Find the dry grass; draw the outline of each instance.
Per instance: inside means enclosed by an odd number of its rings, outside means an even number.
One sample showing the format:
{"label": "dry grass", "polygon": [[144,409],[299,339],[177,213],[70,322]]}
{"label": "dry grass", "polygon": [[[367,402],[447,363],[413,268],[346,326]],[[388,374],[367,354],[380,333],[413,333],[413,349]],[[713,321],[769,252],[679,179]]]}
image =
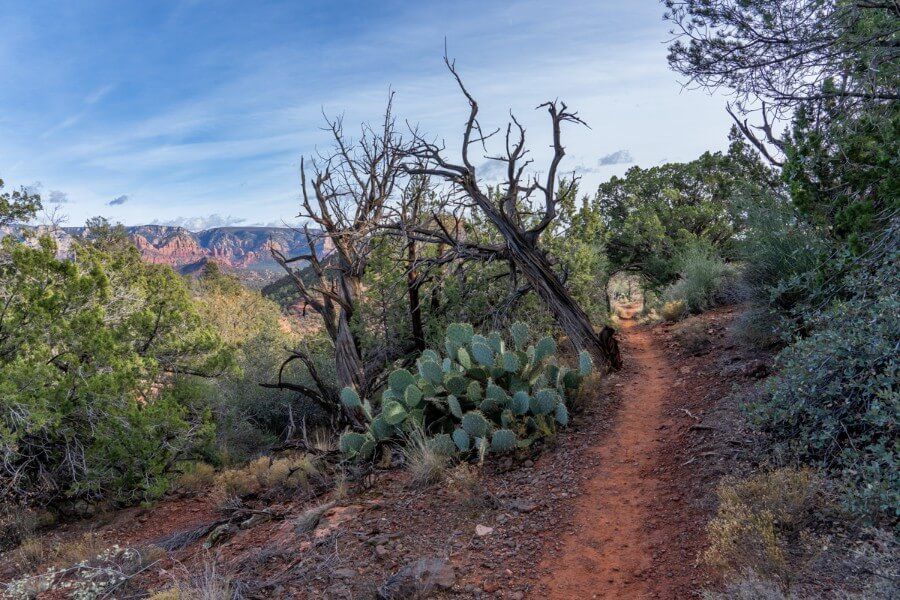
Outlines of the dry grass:
{"label": "dry grass", "polygon": [[604,401],[605,397],[603,393],[603,376],[597,368],[592,373],[582,381],[582,385],[578,390],[567,402],[568,407],[572,413],[580,413],[595,405]]}
{"label": "dry grass", "polygon": [[490,499],[483,492],[480,473],[477,467],[466,463],[461,463],[448,471],[445,485],[453,498],[452,507],[460,507],[469,511],[475,511],[483,509],[490,503]]}
{"label": "dry grass", "polygon": [[321,453],[328,453],[338,450],[338,437],[328,428],[319,427],[312,430],[311,435],[306,436],[305,440],[309,448]]}
{"label": "dry grass", "polygon": [[784,595],[777,584],[771,581],[760,578],[758,574],[748,570],[739,577],[734,578],[725,585],[725,589],[721,592],[704,591],[702,595],[703,600],[787,600],[788,597]]}
{"label": "dry grass", "polygon": [[0,510],[0,551],[11,549],[33,535],[36,530],[53,525],[56,521],[55,514],[45,510],[37,510],[15,506],[8,506]]}
{"label": "dry grass", "polygon": [[252,495],[265,495],[271,497],[279,495],[288,495],[309,489],[311,479],[320,475],[317,464],[307,455],[296,455],[277,458],[261,457],[240,468],[224,470],[214,477],[214,496],[225,502],[233,498],[240,498]]}
{"label": "dry grass", "polygon": [[45,563],[48,559],[52,550],[42,538],[38,537],[30,537],[23,539],[15,552],[15,561],[21,570],[26,571],[34,571],[41,565]]}
{"label": "dry grass", "polygon": [[664,303],[660,310],[660,315],[665,321],[674,322],[679,320],[687,314],[687,306],[683,300],[673,300]]}
{"label": "dry grass", "polygon": [[216,476],[214,467],[204,462],[191,463],[187,468],[175,481],[175,489],[184,493],[193,494],[198,494],[210,488],[214,484]]}
{"label": "dry grass", "polygon": [[423,488],[441,482],[444,478],[450,461],[449,457],[436,451],[429,443],[423,432],[417,428],[410,433],[403,448],[403,452],[406,468],[410,476],[409,485],[416,488]]}
{"label": "dry grass", "polygon": [[38,567],[46,565],[53,565],[63,568],[90,561],[104,550],[109,545],[96,533],[87,533],[75,539],[68,540],[49,537],[40,537],[36,536],[25,538],[15,552],[15,561],[22,570],[36,571]]}
{"label": "dry grass", "polygon": [[696,320],[689,320],[676,325],[671,329],[676,340],[683,349],[691,354],[697,355],[709,349],[712,344],[712,340],[703,322]]}
{"label": "dry grass", "polygon": [[790,538],[795,537],[814,511],[825,503],[820,480],[811,470],[784,468],[758,474],[741,480],[732,478],[725,479],[717,489],[719,504],[717,514],[708,527],[710,545],[704,555],[706,562],[726,572],[739,572],[749,569],[765,577],[775,577],[788,582],[791,577],[791,566],[786,552],[790,546]]}
{"label": "dry grass", "polygon": [[239,592],[233,580],[228,574],[221,571],[212,560],[208,560],[203,563],[199,571],[191,572],[182,566],[181,573],[176,579],[173,585],[150,596],[148,600],[239,600],[242,596]]}

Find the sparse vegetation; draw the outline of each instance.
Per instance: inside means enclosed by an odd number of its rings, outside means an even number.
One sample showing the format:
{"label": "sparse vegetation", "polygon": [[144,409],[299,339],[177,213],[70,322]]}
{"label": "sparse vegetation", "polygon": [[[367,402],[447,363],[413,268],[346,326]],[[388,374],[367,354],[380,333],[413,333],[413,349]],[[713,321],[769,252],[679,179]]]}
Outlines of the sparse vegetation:
{"label": "sparse vegetation", "polygon": [[313,459],[305,455],[280,457],[262,456],[242,467],[225,469],[214,476],[213,493],[222,503],[234,498],[241,498],[251,495],[264,495],[271,498],[289,495],[309,488],[313,479],[319,476],[319,471]]}
{"label": "sparse vegetation", "polygon": [[206,560],[195,570],[190,571],[183,564],[173,586],[157,592],[150,596],[150,600],[239,600],[243,597],[230,576],[222,571],[213,560]]}
{"label": "sparse vegetation", "polygon": [[215,479],[215,471],[214,467],[204,462],[193,462],[186,465],[183,472],[177,477],[174,483],[174,489],[189,494],[196,494],[201,493],[211,487]]}
{"label": "sparse vegetation", "polygon": [[708,350],[712,344],[710,335],[703,323],[698,321],[681,323],[673,329],[674,335],[679,344],[690,354],[698,355]]}
{"label": "sparse vegetation", "polygon": [[406,438],[403,449],[403,454],[407,470],[410,475],[410,484],[414,487],[424,487],[441,482],[445,476],[450,457],[436,444],[430,441],[420,428],[414,428]]}
{"label": "sparse vegetation", "polygon": [[672,322],[678,321],[688,313],[687,306],[684,300],[679,299],[677,300],[670,300],[665,302],[660,309],[660,314],[664,320]]}
{"label": "sparse vegetation", "polygon": [[744,479],[725,479],[718,487],[718,509],[716,517],[709,524],[710,546],[704,555],[706,561],[716,567],[731,571],[748,569],[767,577],[774,577],[789,583],[791,576],[791,566],[788,561],[789,543],[814,516],[813,510],[823,511],[825,499],[821,482],[811,471],[786,468],[758,474]]}

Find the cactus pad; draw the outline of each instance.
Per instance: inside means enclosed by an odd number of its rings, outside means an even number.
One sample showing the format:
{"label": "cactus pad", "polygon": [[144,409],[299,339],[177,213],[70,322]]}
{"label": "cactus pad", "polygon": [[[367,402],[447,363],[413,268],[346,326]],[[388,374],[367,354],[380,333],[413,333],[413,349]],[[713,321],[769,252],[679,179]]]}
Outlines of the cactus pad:
{"label": "cactus pad", "polygon": [[428,440],[428,445],[431,450],[439,454],[447,456],[451,456],[455,454],[457,450],[457,447],[452,437],[449,434],[441,433]]}
{"label": "cactus pad", "polygon": [[494,356],[494,352],[488,344],[479,342],[477,343],[473,341],[472,348],[472,354],[476,361],[480,364],[487,367],[493,365]]}
{"label": "cactus pad", "polygon": [[582,350],[579,354],[579,375],[582,377],[586,377],[590,375],[593,369],[593,361],[590,355],[587,351]]}
{"label": "cactus pad", "polygon": [[557,395],[555,391],[546,388],[538,391],[531,399],[530,407],[533,414],[538,415],[543,415],[551,413],[555,409],[557,401]]}
{"label": "cactus pad", "polygon": [[554,355],[557,351],[555,342],[551,337],[547,336],[540,339],[535,347],[534,361],[538,363]]}
{"label": "cactus pad", "polygon": [[458,449],[462,452],[467,452],[470,448],[471,444],[470,435],[464,430],[460,428],[453,431],[452,437],[453,441]]}
{"label": "cactus pad", "polygon": [[392,400],[383,404],[381,414],[385,422],[390,425],[397,425],[403,422],[407,418],[408,414],[403,405],[398,402]]}
{"label": "cactus pad", "polygon": [[483,414],[478,411],[471,411],[463,415],[461,422],[463,429],[469,434],[474,437],[483,437],[487,435],[491,428],[490,424]]}
{"label": "cactus pad", "polygon": [[491,440],[491,451],[497,453],[502,453],[509,452],[515,449],[517,440],[515,433],[508,429],[499,429],[494,431]]}
{"label": "cactus pad", "polygon": [[341,390],[340,398],[345,407],[349,409],[355,409],[361,407],[361,403],[359,395],[354,388],[346,387]]}
{"label": "cactus pad", "polygon": [[444,378],[444,384],[447,390],[452,394],[459,396],[464,394],[467,389],[467,383],[464,377],[454,373],[447,373]]}
{"label": "cactus pad", "polygon": [[504,352],[502,355],[502,366],[505,371],[511,373],[517,373],[520,369],[520,363],[518,358],[516,354],[512,352]]}
{"label": "cactus pad", "polygon": [[569,414],[568,410],[566,406],[563,402],[558,402],[555,409],[555,418],[558,423],[563,426],[567,426],[569,421]]}
{"label": "cactus pad", "polygon": [[517,415],[524,415],[528,412],[530,405],[530,397],[528,393],[523,391],[520,391],[515,393],[512,399],[511,404],[512,411]]}
{"label": "cactus pad", "polygon": [[458,419],[461,419],[463,416],[463,412],[460,404],[458,399],[453,395],[448,395],[447,400],[449,409],[452,415]]}
{"label": "cactus pad", "polygon": [[388,380],[390,389],[401,398],[407,387],[415,385],[416,381],[413,375],[405,369],[399,369],[390,373]]}
{"label": "cactus pad", "polygon": [[356,454],[366,440],[366,436],[356,432],[345,432],[340,436],[339,443],[339,447],[342,453],[347,454]]}
{"label": "cactus pad", "polygon": [[470,381],[467,387],[466,392],[466,398],[471,402],[475,403],[481,400],[483,396],[482,391],[480,384],[476,381]]}
{"label": "cactus pad", "polygon": [[521,322],[516,322],[510,327],[510,331],[516,350],[521,351],[525,348],[528,342],[530,335],[528,326]]}

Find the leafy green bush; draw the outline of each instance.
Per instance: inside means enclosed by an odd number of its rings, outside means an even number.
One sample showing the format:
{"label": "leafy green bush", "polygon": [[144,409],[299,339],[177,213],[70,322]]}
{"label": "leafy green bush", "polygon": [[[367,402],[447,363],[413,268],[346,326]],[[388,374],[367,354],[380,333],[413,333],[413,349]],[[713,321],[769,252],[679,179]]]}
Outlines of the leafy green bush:
{"label": "leafy green bush", "polygon": [[815,322],[816,327],[811,334],[783,350],[777,359],[777,374],[769,382],[768,394],[750,407],[757,423],[771,436],[776,448],[786,460],[797,458],[805,462],[820,465],[840,475],[848,485],[848,499],[852,508],[861,513],[897,519],[900,514],[900,451],[897,440],[896,423],[900,408],[900,370],[897,359],[900,334],[900,300],[896,286],[900,273],[895,254],[877,271],[870,275],[850,280],[857,290],[856,296],[822,313]]}
{"label": "leafy green bush", "polygon": [[679,279],[666,290],[665,295],[670,301],[683,300],[689,312],[698,313],[718,305],[724,304],[736,299],[735,270],[709,249],[694,244],[679,258]]}
{"label": "leafy green bush", "polygon": [[165,489],[170,470],[178,460],[204,457],[214,433],[209,411],[203,402],[206,386],[187,373],[218,374],[230,365],[230,354],[213,331],[201,321],[183,279],[166,266],[145,264],[122,231],[99,221],[93,223],[89,240],[77,243],[77,261],[58,257],[56,244],[49,238],[40,238],[33,247],[6,237],[0,249],[0,304],[5,307],[0,316],[0,475],[4,480],[1,502],[21,501],[37,506],[70,499],[133,501],[158,495]]}
{"label": "leafy green bush", "polygon": [[457,323],[448,327],[445,340],[445,358],[433,350],[426,350],[417,361],[417,375],[403,369],[390,373],[387,389],[381,395],[381,411],[376,415],[369,401],[362,402],[352,389],[344,388],[341,400],[350,407],[361,407],[370,423],[366,433],[348,432],[341,437],[340,448],[349,457],[364,460],[373,456],[377,445],[420,427],[428,433],[432,447],[445,454],[476,453],[482,457],[489,452],[502,453],[528,446],[538,438],[555,434],[557,425],[567,425],[569,416],[565,400],[579,388],[581,380],[593,370],[590,356],[584,351],[579,358],[579,369],[575,371],[559,365],[556,358],[556,345],[552,338],[545,337],[528,346],[530,335],[527,326],[519,322],[510,327],[511,345],[496,331],[486,337],[475,333],[471,325]]}
{"label": "leafy green bush", "polygon": [[766,194],[747,195],[735,201],[747,216],[747,234],[739,243],[739,255],[742,261],[741,284],[751,303],[751,307],[741,318],[737,325],[739,337],[752,345],[761,347],[772,346],[790,339],[802,324],[807,308],[821,292],[822,278],[819,270],[827,247],[818,231],[800,219],[786,200]]}

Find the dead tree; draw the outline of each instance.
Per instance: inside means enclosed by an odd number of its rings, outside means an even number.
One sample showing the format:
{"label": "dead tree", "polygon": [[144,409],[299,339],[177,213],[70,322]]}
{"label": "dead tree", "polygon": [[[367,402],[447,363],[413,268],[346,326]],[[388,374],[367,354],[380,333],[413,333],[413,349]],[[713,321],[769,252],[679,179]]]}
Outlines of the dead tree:
{"label": "dead tree", "polygon": [[[290,257],[273,247],[271,251],[274,258],[289,275],[302,301],[321,318],[325,331],[333,344],[338,388],[351,387],[365,397],[375,389],[377,377],[388,357],[376,349],[365,355],[357,322],[373,232],[377,229],[395,189],[402,162],[401,141],[396,129],[390,100],[379,129],[364,124],[360,138],[354,142],[345,135],[341,118],[326,121],[334,143],[330,153],[318,155],[311,163],[311,178],[307,174],[307,162],[301,159],[301,210],[298,216],[307,221],[306,232],[309,252]],[[321,396],[337,397],[334,390],[329,390],[316,374],[310,371]],[[286,362],[301,360],[308,368],[312,361],[302,350],[296,350]],[[319,255],[316,247],[329,244],[334,249],[327,258]],[[359,424],[359,414],[344,409],[348,421]],[[294,389],[291,384],[280,381],[272,386]]]}
{"label": "dead tree", "polygon": [[[478,120],[478,104],[463,83],[454,63],[445,56],[445,62],[469,104],[470,109],[463,136],[460,164],[448,161],[444,155],[444,147],[427,140],[414,129],[412,142],[405,152],[411,161],[406,168],[409,173],[437,178],[448,182],[461,193],[466,203],[481,211],[504,240],[504,248],[472,248],[467,244],[462,244],[446,231],[420,233],[439,237],[464,252],[476,251],[505,257],[552,312],[560,326],[578,349],[587,350],[603,364],[616,369],[619,365],[618,354],[600,339],[586,314],[569,292],[554,270],[550,259],[539,243],[540,237],[553,223],[557,216],[557,206],[569,189],[557,189],[559,165],[565,154],[561,139],[562,123],[585,123],[573,112],[569,112],[565,103],[554,101],[544,103],[537,108],[546,108],[551,120],[554,153],[542,182],[536,176],[526,181],[525,171],[533,161],[526,158],[525,128],[513,117],[506,130],[504,155],[487,158],[505,163],[506,181],[498,195],[480,184],[469,153],[472,145],[483,145],[496,132],[484,135]],[[577,185],[574,178],[565,187]]]}

